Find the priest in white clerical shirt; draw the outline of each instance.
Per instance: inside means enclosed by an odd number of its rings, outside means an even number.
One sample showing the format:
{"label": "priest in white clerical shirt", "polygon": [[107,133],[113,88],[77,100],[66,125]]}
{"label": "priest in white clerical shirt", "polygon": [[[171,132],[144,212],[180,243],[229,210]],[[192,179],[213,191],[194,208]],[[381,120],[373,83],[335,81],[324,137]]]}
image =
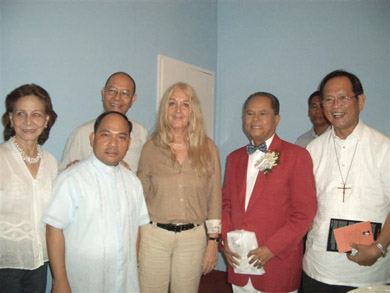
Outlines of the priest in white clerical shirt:
{"label": "priest in white clerical shirt", "polygon": [[89,158],[69,168],[59,175],[54,184],[53,199],[47,210],[43,220],[47,225],[47,239],[49,259],[53,277],[53,292],[139,292],[136,245],[139,226],[149,223],[149,218],[144,198],[141,184],[136,175],[121,164],[130,144],[131,123],[126,116],[118,112],[105,112],[98,117],[94,126],[94,132],[89,136],[93,152]]}
{"label": "priest in white clerical shirt", "polygon": [[[307,148],[312,158],[315,178],[318,202],[318,211],[308,235],[306,245],[306,251],[303,261],[303,292],[348,292],[354,288],[385,284],[390,274],[390,257],[386,253],[386,248],[390,243],[389,215],[390,207],[390,141],[388,137],[363,123],[359,116],[364,107],[366,99],[361,82],[354,74],[341,70],[336,70],[325,76],[320,85],[320,93],[326,116],[332,125],[331,130],[326,132],[311,142]],[[339,253],[332,248],[332,235],[329,231],[346,223],[356,223],[363,221],[370,221],[372,225],[382,231],[374,243],[367,245],[356,243],[350,243],[351,249],[355,249],[354,254]]]}

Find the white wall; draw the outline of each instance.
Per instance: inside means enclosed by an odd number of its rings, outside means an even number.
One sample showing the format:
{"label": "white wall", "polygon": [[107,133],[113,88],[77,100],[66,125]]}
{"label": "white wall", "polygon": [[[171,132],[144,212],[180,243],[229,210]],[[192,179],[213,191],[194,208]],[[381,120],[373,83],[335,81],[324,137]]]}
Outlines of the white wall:
{"label": "white wall", "polygon": [[21,84],[34,82],[46,88],[51,95],[58,119],[44,148],[60,159],[67,137],[75,127],[98,116],[102,110],[100,91],[109,75],[116,71],[126,71],[136,79],[138,99],[129,113],[130,118],[142,123],[149,130],[153,128],[156,114],[157,88],[157,55],[162,54],[215,71],[216,67],[217,41],[217,15],[216,0],[199,0],[195,1],[179,0],[129,0],[125,1],[103,0],[64,1],[56,0],[0,0],[0,94],[1,98],[0,113],[4,112],[4,99],[9,92]]}

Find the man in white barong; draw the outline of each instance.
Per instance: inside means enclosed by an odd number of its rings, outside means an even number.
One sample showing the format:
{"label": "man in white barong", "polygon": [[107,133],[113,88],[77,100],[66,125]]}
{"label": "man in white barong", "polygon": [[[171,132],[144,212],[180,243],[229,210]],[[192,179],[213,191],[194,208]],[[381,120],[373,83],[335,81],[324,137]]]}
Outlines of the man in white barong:
{"label": "man in white barong", "polygon": [[[306,245],[306,251],[303,261],[303,286],[304,292],[347,292],[357,287],[363,287],[373,285],[384,285],[390,273],[390,258],[386,253],[386,249],[390,242],[389,216],[390,206],[390,141],[388,137],[364,124],[359,115],[365,104],[365,97],[360,80],[354,74],[341,70],[337,70],[328,74],[322,81],[320,85],[320,92],[326,116],[332,125],[332,129],[326,132],[311,142],[307,148],[312,157],[318,201],[318,212],[314,219],[312,227],[308,234]],[[339,253],[329,248],[332,241],[329,235],[330,228],[335,226],[336,222],[346,222],[352,222],[368,221],[382,225],[382,231],[376,241],[370,245],[351,243],[350,246],[356,254]]]}
{"label": "man in white barong", "polygon": [[[137,99],[135,79],[125,72],[114,72],[107,80],[101,91],[101,97],[104,111],[116,111],[126,115]],[[91,120],[79,126],[72,132],[67,141],[59,167],[59,170],[62,171],[67,167],[71,166],[82,160],[87,159],[92,152],[92,148],[89,142],[89,135],[93,130],[93,126],[96,120]],[[131,144],[122,162],[126,166],[136,173],[142,148],[147,138],[147,129],[142,125],[131,119],[132,126],[131,139]]]}
{"label": "man in white barong", "polygon": [[90,141],[93,151],[89,158],[69,168],[59,175],[54,184],[53,199],[47,210],[43,220],[47,225],[47,241],[50,265],[53,276],[53,292],[139,292],[136,248],[138,227],[150,222],[144,198],[141,183],[134,174],[120,163],[128,150],[130,142],[131,123],[124,114],[117,112],[105,112],[98,117],[94,126],[94,132],[90,134]]}

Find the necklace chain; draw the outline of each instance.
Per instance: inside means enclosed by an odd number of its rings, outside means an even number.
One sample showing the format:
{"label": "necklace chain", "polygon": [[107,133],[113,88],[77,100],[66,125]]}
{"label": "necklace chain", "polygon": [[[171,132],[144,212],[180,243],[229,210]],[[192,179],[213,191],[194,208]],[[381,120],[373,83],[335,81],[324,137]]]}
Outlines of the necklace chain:
{"label": "necklace chain", "polygon": [[333,135],[334,148],[337,161],[339,171],[342,181],[343,187],[339,189],[343,189],[343,201],[344,203],[345,189],[352,189],[350,188],[346,188],[346,184],[350,173],[351,168],[356,152],[359,141],[357,141],[353,155],[351,161],[346,177],[346,179],[344,180],[340,165],[337,153],[335,139]]}
{"label": "necklace chain", "polygon": [[39,163],[43,155],[43,152],[41,146],[38,144],[36,145],[37,149],[37,156],[34,158],[27,156],[24,150],[17,144],[15,136],[12,136],[10,140],[12,141],[22,158],[26,163],[30,164],[34,164]]}

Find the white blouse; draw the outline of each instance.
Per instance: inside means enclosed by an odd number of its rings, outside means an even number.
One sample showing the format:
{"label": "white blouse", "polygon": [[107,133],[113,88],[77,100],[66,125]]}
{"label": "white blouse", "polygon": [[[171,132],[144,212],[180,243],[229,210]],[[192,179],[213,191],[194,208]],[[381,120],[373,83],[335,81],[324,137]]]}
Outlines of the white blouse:
{"label": "white blouse", "polygon": [[4,268],[27,269],[31,270],[40,267],[48,259],[46,245],[45,231],[46,226],[41,220],[52,193],[52,183],[56,176],[58,168],[56,159],[49,153],[43,150],[43,153],[36,179],[34,179],[11,140],[0,144],[0,268]]}

